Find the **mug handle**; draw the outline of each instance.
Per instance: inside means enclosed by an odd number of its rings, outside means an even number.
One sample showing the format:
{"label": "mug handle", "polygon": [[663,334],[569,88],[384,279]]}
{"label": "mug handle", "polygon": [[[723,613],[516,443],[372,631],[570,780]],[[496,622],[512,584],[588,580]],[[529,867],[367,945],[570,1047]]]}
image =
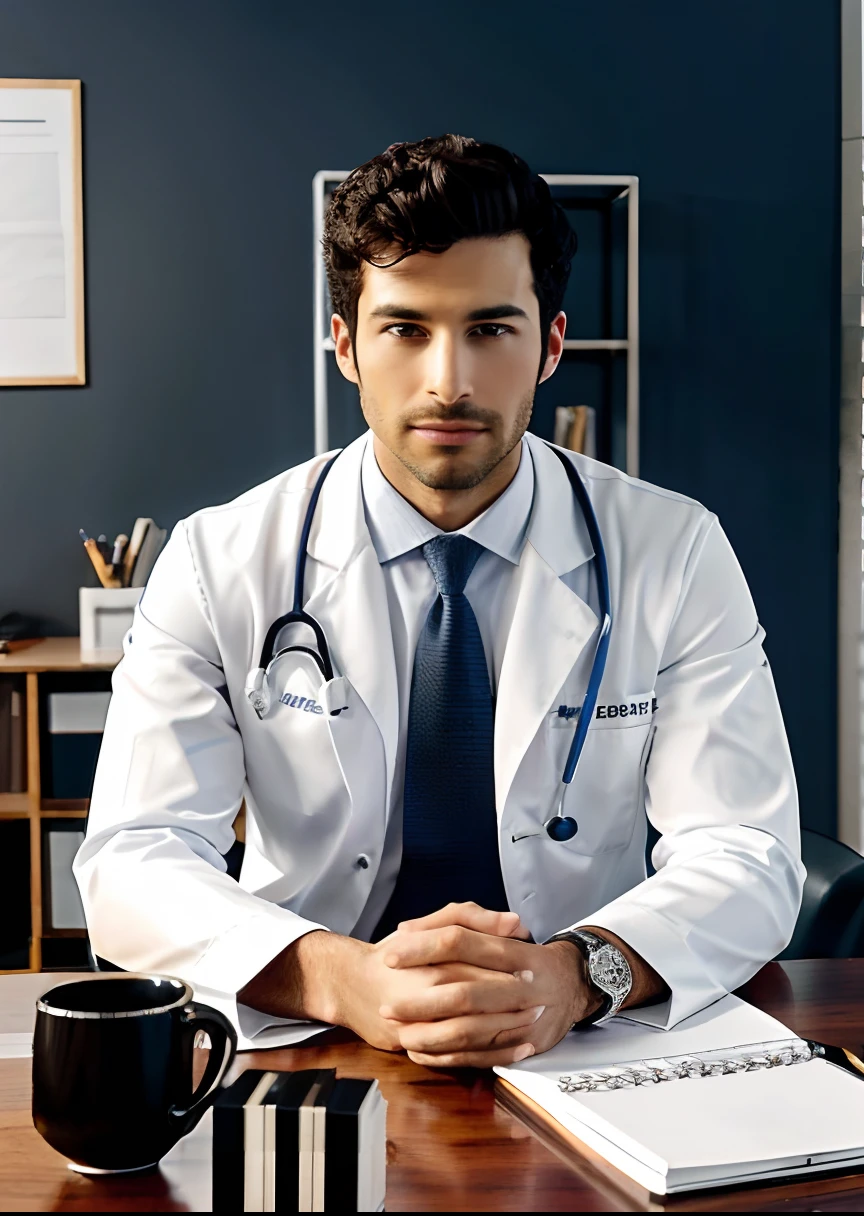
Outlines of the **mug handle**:
{"label": "mug handle", "polygon": [[234,1057],[237,1045],[236,1033],[230,1021],[220,1012],[206,1005],[191,1000],[185,1005],[180,1014],[183,1033],[194,1035],[200,1030],[207,1032],[211,1044],[209,1056],[203,1075],[198,1087],[192,1095],[189,1106],[184,1109],[172,1108],[171,1115],[182,1122],[184,1135],[195,1126],[211,1102],[217,1089]]}

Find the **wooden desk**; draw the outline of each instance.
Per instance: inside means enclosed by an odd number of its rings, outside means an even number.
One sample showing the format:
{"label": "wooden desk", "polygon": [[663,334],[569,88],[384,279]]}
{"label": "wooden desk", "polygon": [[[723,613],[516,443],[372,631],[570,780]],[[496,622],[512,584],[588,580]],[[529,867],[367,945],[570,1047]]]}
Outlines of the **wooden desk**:
{"label": "wooden desk", "polygon": [[[389,1105],[387,1211],[505,1211],[864,1211],[864,1174],[819,1179],[785,1186],[765,1185],[652,1201],[634,1199],[632,1186],[621,1187],[618,1172],[585,1164],[574,1170],[493,1100],[491,1073],[439,1073],[414,1065],[407,1058],[374,1051],[344,1031],[331,1031],[307,1047],[242,1054],[234,1065],[235,1074],[246,1067],[289,1068],[335,1065],[344,1076],[377,1076]],[[201,1126],[166,1158],[158,1172],[132,1180],[86,1178],[68,1171],[64,1160],[37,1135],[30,1118],[29,1060],[0,1060],[0,1209],[7,1211],[205,1211],[210,1209],[209,1130]],[[770,963],[740,994],[780,1019],[801,1035],[861,1050],[864,1039],[864,959]]]}

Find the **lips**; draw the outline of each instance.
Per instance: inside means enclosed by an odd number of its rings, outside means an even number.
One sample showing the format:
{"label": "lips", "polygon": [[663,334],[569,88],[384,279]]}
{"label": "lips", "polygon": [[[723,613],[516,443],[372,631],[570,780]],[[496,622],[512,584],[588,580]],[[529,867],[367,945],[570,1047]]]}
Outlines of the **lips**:
{"label": "lips", "polygon": [[464,445],[476,440],[481,435],[485,433],[485,428],[473,428],[457,422],[450,423],[431,423],[426,426],[421,425],[412,427],[413,432],[428,442],[446,446]]}

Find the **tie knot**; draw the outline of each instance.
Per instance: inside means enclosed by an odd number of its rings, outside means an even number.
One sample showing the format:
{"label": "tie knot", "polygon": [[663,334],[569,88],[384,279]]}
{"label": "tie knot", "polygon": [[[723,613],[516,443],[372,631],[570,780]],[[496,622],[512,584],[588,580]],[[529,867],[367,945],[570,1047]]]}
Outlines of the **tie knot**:
{"label": "tie knot", "polygon": [[422,551],[435,579],[439,592],[443,595],[457,595],[463,593],[468,579],[483,550],[480,544],[467,537],[460,535],[443,535],[426,542],[422,547]]}

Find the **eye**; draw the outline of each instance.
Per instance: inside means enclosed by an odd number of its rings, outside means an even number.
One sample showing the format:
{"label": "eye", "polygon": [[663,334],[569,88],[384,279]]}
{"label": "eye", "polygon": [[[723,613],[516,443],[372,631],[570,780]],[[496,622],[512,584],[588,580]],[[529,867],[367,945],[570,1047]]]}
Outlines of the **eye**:
{"label": "eye", "polygon": [[[385,332],[392,333],[398,338],[411,338],[423,335],[423,331],[415,324],[411,323],[398,323],[400,324],[391,325],[386,328]],[[398,331],[411,331],[409,332],[396,332]]]}
{"label": "eye", "polygon": [[507,333],[514,333],[512,327],[495,323],[486,323],[475,328],[471,333],[483,337],[497,338],[502,336]]}

